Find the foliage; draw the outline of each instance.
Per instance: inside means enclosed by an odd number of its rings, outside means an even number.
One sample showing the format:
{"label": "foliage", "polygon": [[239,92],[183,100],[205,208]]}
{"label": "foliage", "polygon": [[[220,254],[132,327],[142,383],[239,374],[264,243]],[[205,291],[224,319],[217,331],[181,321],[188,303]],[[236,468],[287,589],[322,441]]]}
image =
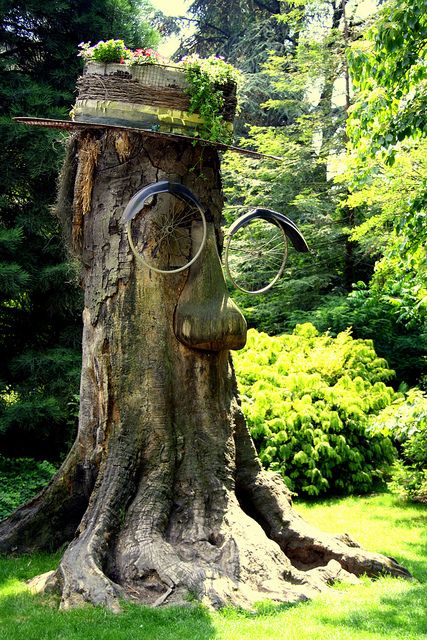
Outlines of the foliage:
{"label": "foliage", "polygon": [[125,45],[124,41],[119,39],[115,40],[111,39],[107,41],[100,40],[96,45],[91,46],[91,43],[79,43],[80,52],[77,54],[87,61],[89,60],[104,63],[120,63],[129,58],[129,50]]}
{"label": "foliage", "polygon": [[361,281],[354,285],[353,291],[347,295],[333,295],[325,297],[316,310],[305,312],[297,309],[289,314],[288,321],[290,325],[300,322],[311,321],[319,331],[328,331],[334,336],[350,326],[354,338],[373,339],[376,352],[388,362],[392,369],[396,371],[396,385],[404,383],[412,385],[421,383],[426,373],[427,351],[427,331],[425,325],[415,322],[409,325],[399,318],[394,301],[390,300],[379,290],[375,290]]}
{"label": "foliage", "polygon": [[202,58],[195,54],[193,55],[184,57],[179,64],[182,64],[186,70],[198,71],[206,75],[209,79],[212,86],[219,85],[223,85],[229,83],[233,83],[237,84],[240,80],[241,76],[240,72],[232,65],[228,63],[222,58],[214,56],[210,56],[207,58]]}
{"label": "foliage", "polygon": [[424,0],[412,2],[388,1],[363,40],[356,43],[350,55],[350,62],[357,92],[348,123],[350,143],[347,174],[342,178],[349,183],[352,192],[348,202],[362,212],[361,224],[355,227],[351,236],[361,247],[365,254],[374,254],[377,261],[370,285],[372,297],[388,305],[398,322],[425,335],[427,326],[427,260],[425,250],[427,236],[426,139],[427,126],[425,117],[426,89],[427,84],[426,63],[427,23]]}
{"label": "foliage", "polygon": [[393,468],[392,481],[389,486],[393,492],[413,500],[427,502],[427,394],[417,389],[411,389],[404,398],[400,398],[384,409],[373,421],[372,428],[376,433],[381,433],[393,438],[399,447],[400,451],[400,458],[395,463]]}
{"label": "foliage", "polygon": [[361,181],[359,172],[360,158],[350,160],[347,173],[341,178],[353,180],[353,189],[348,199],[349,205],[363,211],[363,216],[352,232],[352,239],[357,242],[363,254],[377,259],[370,287],[374,295],[390,305],[392,312],[402,324],[426,326],[427,317],[427,260],[424,241],[427,237],[427,208],[425,175],[427,170],[426,152],[427,140],[408,142],[394,156],[395,160],[392,166],[372,160],[364,164],[365,179]]}
{"label": "foliage", "polygon": [[410,570],[416,579],[412,581],[381,577],[374,581],[363,578],[359,585],[342,585],[298,606],[280,605],[265,601],[249,612],[227,607],[217,611],[209,611],[201,606],[148,608],[124,602],[121,615],[113,614],[101,607],[83,607],[67,611],[57,611],[58,599],[55,595],[34,595],[29,592],[26,581],[34,576],[57,568],[60,556],[43,554],[7,557],[0,558],[0,614],[3,637],[9,640],[20,640],[24,635],[29,638],[77,640],[87,636],[92,640],[126,640],[130,637],[140,638],[143,633],[144,640],[188,640],[191,628],[191,640],[265,640],[285,637],[290,640],[381,640],[385,638],[407,640],[426,640],[427,620],[425,615],[427,566],[425,551],[426,533],[426,511],[424,506],[398,502],[389,493],[361,498],[349,498],[318,503],[296,503],[296,509],[304,519],[326,531],[335,532],[346,531],[365,548],[394,557]]}
{"label": "foliage", "polygon": [[328,493],[353,493],[370,491],[377,481],[385,479],[388,466],[394,458],[394,450],[388,437],[371,433],[367,429],[370,417],[389,405],[396,397],[394,390],[385,384],[393,375],[385,360],[377,357],[370,340],[352,340],[348,330],[333,338],[327,334],[319,335],[314,326],[308,323],[297,327],[292,335],[273,337],[250,329],[246,347],[235,356],[235,365],[242,397],[242,406],[262,462],[268,468],[280,472],[289,488],[303,495],[316,496]]}
{"label": "foliage", "polygon": [[[419,137],[427,133],[426,107],[427,103],[427,21],[425,0],[390,0],[382,10],[373,26],[368,32],[365,39],[354,46],[350,59],[355,85],[359,91],[349,124],[350,135],[357,143],[360,152],[367,154],[391,150],[392,146],[410,136]],[[393,160],[392,154],[387,159],[391,164]]]}
{"label": "foliage", "polygon": [[0,455],[0,485],[2,489],[0,496],[0,521],[11,513],[19,506],[27,502],[47,484],[56,471],[55,467],[47,461],[38,461],[27,458],[8,459]]}
{"label": "foliage", "polygon": [[212,56],[204,60],[197,55],[193,55],[185,57],[180,63],[183,66],[188,84],[188,94],[190,98],[190,105],[189,109],[190,113],[198,112],[205,122],[201,130],[201,136],[209,140],[226,143],[230,143],[232,139],[232,130],[230,124],[226,122],[221,112],[224,105],[223,89],[228,85],[237,83],[240,76],[238,70],[220,58]]}
{"label": "foliage", "polygon": [[[398,458],[394,464],[392,470],[392,479],[388,484],[391,491],[401,497],[417,502],[427,503],[427,471],[425,459],[422,469],[416,464],[410,464]],[[426,449],[427,444],[427,437],[424,432],[422,437],[417,438],[417,450],[420,444]],[[406,448],[404,446],[405,458],[407,454]]]}

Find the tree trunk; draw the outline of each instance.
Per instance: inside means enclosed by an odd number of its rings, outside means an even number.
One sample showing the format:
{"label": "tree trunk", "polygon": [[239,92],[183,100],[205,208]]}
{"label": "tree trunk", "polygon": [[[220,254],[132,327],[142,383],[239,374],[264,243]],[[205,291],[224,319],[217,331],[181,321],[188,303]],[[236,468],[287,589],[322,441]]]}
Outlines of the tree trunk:
{"label": "tree trunk", "polygon": [[[239,310],[228,298],[218,256],[222,202],[218,155],[213,148],[132,133],[94,130],[76,135],[70,143],[59,195],[59,208],[68,245],[81,260],[85,295],[80,420],[76,443],[60,471],[43,493],[0,525],[0,549],[4,551],[43,548],[71,539],[58,568],[43,584],[61,588],[64,609],[87,601],[117,610],[120,596],[147,603],[182,602],[191,594],[215,607],[227,603],[245,606],[265,598],[286,602],[302,600],[323,589],[335,578],[350,579],[350,573],[409,575],[394,560],[362,550],[347,537],[326,536],[309,526],[293,511],[289,494],[279,476],[262,470],[239,406],[234,374],[228,350],[244,345],[246,327]],[[125,205],[141,186],[163,179],[184,183],[198,198],[207,210],[208,238],[201,257],[186,271],[172,275],[157,274],[135,260],[121,219]],[[152,202],[147,220],[155,219],[157,204]],[[192,233],[192,252],[199,241],[196,226]]]}

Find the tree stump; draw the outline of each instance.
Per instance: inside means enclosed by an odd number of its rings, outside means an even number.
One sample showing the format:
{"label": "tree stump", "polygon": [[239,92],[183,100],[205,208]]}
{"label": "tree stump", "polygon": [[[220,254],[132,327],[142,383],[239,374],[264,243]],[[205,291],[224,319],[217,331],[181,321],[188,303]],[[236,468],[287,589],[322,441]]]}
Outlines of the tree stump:
{"label": "tree stump", "polygon": [[[243,317],[228,297],[219,259],[222,242],[220,225],[222,206],[219,157],[214,147],[136,133],[92,128],[73,135],[61,178],[58,209],[69,250],[80,259],[85,294],[80,417],[77,438],[68,457],[50,485],[30,503],[20,508],[0,525],[0,550],[4,552],[48,549],[69,542],[57,570],[42,581],[44,588],[60,588],[64,608],[88,602],[118,610],[120,597],[152,604],[185,602],[190,595],[212,606],[231,604],[247,607],[263,599],[289,603],[311,597],[336,579],[352,579],[359,574],[409,576],[408,572],[392,559],[363,550],[347,537],[327,536],[307,524],[293,511],[290,496],[280,477],[262,469],[241,412],[229,349],[244,346],[246,326]],[[208,237],[202,256],[186,271],[168,276],[149,270],[134,259],[122,221],[123,210],[133,194],[146,184],[160,180],[177,181],[190,188],[207,210]],[[158,206],[154,199],[146,215],[156,218]],[[198,241],[196,228],[189,246],[193,252]]]}

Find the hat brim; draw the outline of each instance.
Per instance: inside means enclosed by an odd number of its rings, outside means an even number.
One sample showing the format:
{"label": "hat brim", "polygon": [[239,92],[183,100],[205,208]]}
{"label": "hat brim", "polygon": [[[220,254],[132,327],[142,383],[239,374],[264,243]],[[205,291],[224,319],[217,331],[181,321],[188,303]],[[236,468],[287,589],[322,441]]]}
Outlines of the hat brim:
{"label": "hat brim", "polygon": [[32,125],[69,131],[79,129],[109,129],[142,132],[149,137],[159,137],[174,140],[190,140],[195,143],[214,147],[221,151],[230,151],[258,159],[264,159],[283,160],[283,158],[265,154],[245,148],[225,144],[218,142],[213,142],[202,138],[183,135],[183,134],[155,131],[144,126],[138,126],[134,123],[130,126],[122,124],[116,124],[108,122],[99,122],[95,120],[76,120],[30,117],[21,117],[13,117],[14,121],[20,124]]}

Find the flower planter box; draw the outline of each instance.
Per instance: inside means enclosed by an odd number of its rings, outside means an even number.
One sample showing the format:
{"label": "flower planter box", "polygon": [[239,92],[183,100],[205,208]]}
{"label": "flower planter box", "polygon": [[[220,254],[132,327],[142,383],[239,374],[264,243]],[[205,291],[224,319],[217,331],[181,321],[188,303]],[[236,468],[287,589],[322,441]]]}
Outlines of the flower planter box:
{"label": "flower planter box", "polygon": [[[73,109],[73,117],[75,121],[88,121],[105,124],[113,124],[153,130],[165,133],[175,133],[193,136],[197,136],[204,122],[199,113],[190,113],[185,72],[182,68],[155,64],[126,66],[119,64],[106,64],[90,62],[86,64],[83,76],[78,79],[78,97]],[[224,99],[223,116],[231,131],[236,104],[236,87],[231,83],[223,87]]]}
{"label": "flower planter box", "polygon": [[184,70],[180,67],[171,65],[149,64],[128,66],[123,64],[118,64],[110,63],[106,64],[97,62],[86,62],[83,75],[94,75],[124,77],[130,77],[143,85],[163,87],[165,88],[169,87],[180,88],[184,91],[187,87]]}

